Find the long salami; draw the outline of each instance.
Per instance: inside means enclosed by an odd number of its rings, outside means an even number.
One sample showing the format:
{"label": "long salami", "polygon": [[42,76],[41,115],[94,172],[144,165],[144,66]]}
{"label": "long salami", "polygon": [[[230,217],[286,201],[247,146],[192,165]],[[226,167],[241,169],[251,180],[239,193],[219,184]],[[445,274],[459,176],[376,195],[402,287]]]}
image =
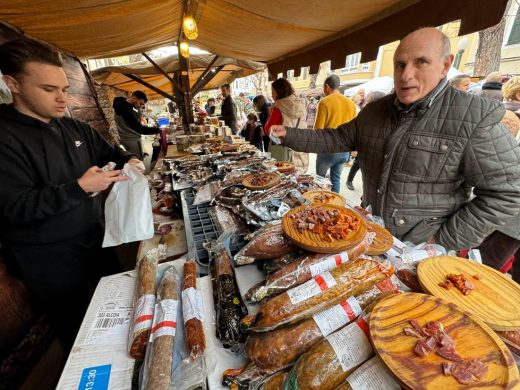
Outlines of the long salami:
{"label": "long salami", "polygon": [[245,296],[253,302],[258,302],[267,297],[275,295],[297,286],[307,281],[321,273],[336,268],[349,261],[355,260],[367,250],[372,240],[372,236],[365,238],[358,244],[352,248],[336,254],[310,254],[297,260],[292,262],[280,270],[267,277],[264,285],[260,287],[254,286]]}
{"label": "long salami", "polygon": [[356,297],[352,297],[308,319],[290,327],[282,327],[269,332],[256,333],[249,336],[245,345],[245,353],[252,362],[262,369],[277,369],[292,363],[302,354],[323,338],[354,320],[360,314],[361,310],[367,310],[383,297],[387,295],[398,291],[398,286],[391,280],[378,283]]}
{"label": "long salami", "polygon": [[152,324],[155,301],[156,280],[158,259],[158,253],[157,249],[152,249],[146,253],[137,264],[137,274],[133,312],[133,318],[130,329],[128,347],[129,355],[136,360],[143,360],[145,355],[146,345]]}
{"label": "long salami", "polygon": [[203,354],[206,348],[206,343],[203,325],[203,317],[202,298],[200,293],[196,288],[196,263],[193,261],[187,261],[184,265],[184,270],[182,298],[183,313],[186,332],[187,344],[191,359],[194,360]]}
{"label": "long salami", "polygon": [[297,361],[287,378],[284,385],[284,390],[332,390],[342,383],[355,369],[370,358],[374,354],[369,338],[367,319],[363,317],[332,334],[316,344]]}
{"label": "long salami", "polygon": [[172,377],[172,364],[174,348],[174,341],[177,319],[178,295],[178,275],[174,267],[170,266],[165,272],[158,289],[156,306],[154,316],[153,326],[150,333],[149,345],[147,350],[142,389],[145,390],[169,390]]}
{"label": "long salami", "polygon": [[360,258],[346,263],[340,267],[323,273],[303,284],[291,289],[268,300],[265,304],[261,305],[256,317],[250,316],[242,320],[243,327],[256,331],[266,331],[274,329],[279,326],[300,321],[343,301],[351,296],[358,294],[375,284],[389,277],[393,272],[393,267],[388,261],[382,262],[377,260]]}

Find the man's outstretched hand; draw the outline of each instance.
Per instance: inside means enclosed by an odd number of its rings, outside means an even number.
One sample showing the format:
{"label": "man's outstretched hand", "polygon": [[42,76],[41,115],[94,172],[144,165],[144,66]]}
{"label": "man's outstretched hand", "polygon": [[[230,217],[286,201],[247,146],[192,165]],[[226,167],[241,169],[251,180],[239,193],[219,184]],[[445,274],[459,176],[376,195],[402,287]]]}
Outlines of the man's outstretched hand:
{"label": "man's outstretched hand", "polygon": [[286,135],[286,130],[285,126],[281,125],[274,125],[270,127],[270,136],[271,134],[277,137],[283,142]]}
{"label": "man's outstretched hand", "polygon": [[125,176],[121,176],[121,170],[108,171],[106,172],[100,168],[96,166],[92,166],[78,179],[78,183],[83,190],[87,193],[94,193],[102,191],[109,187],[113,183],[119,181],[124,181],[130,179]]}

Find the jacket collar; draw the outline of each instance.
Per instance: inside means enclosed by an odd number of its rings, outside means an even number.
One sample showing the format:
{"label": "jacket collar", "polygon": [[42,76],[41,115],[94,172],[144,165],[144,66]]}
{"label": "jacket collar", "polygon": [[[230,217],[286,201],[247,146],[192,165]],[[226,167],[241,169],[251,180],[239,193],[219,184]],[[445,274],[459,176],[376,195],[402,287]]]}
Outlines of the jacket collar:
{"label": "jacket collar", "polygon": [[447,78],[445,76],[439,83],[431,92],[422,99],[408,106],[401,103],[396,96],[394,100],[394,105],[397,107],[398,111],[406,114],[415,111],[425,110],[430,108],[433,104],[436,99],[445,91],[448,84]]}

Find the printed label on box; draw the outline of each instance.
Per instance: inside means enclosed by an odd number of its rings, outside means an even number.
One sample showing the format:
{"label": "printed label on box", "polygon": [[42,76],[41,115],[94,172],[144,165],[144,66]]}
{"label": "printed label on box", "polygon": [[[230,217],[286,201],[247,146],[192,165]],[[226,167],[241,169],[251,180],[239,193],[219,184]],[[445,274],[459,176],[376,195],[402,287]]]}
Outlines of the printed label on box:
{"label": "printed label on box", "polygon": [[78,386],[78,390],[107,390],[109,382],[111,369],[112,365],[108,364],[110,365],[105,365],[85,368],[82,373],[80,382]]}

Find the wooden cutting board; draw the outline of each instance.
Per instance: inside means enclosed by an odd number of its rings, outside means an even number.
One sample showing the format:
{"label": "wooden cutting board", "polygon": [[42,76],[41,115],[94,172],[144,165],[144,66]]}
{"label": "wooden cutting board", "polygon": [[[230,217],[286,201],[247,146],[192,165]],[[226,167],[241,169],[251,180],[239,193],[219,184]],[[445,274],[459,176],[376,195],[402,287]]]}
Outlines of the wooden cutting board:
{"label": "wooden cutting board", "polygon": [[366,254],[371,256],[380,255],[385,253],[392,248],[393,244],[393,236],[388,230],[381,226],[375,223],[371,222],[367,222],[368,233],[372,232],[376,234],[376,235]]}
{"label": "wooden cutting board", "polygon": [[[503,274],[487,266],[462,258],[446,256],[440,256],[423,260],[418,267],[418,273],[419,281],[424,291],[453,303],[470,312],[495,330],[503,331],[520,329],[520,285],[508,278]],[[469,277],[476,289],[465,295],[453,286],[449,291],[438,284],[444,282],[446,277],[449,273],[458,274],[464,274]],[[478,275],[480,280],[473,279],[472,275]]]}
{"label": "wooden cutting board", "polygon": [[[510,352],[506,346],[490,328],[475,317],[444,300],[429,295],[413,293],[404,293],[385,298],[376,305],[370,317],[370,333],[375,350],[394,374],[408,389],[439,389],[443,390],[462,389],[517,389],[520,383],[518,369]],[[425,357],[418,357],[413,350],[419,338],[405,335],[403,328],[410,327],[409,320],[416,319],[422,327],[429,321],[440,321],[445,326],[445,330],[455,343],[456,351],[465,361],[478,358],[486,362],[488,370],[477,385],[462,385],[452,376],[444,376],[441,363],[449,361],[439,356],[434,352]]]}
{"label": "wooden cutting board", "polygon": [[[308,200],[313,204],[318,205],[326,204],[333,205],[341,207],[344,207],[346,202],[345,198],[341,195],[332,191],[322,190],[314,190],[303,193],[303,197]],[[329,198],[325,201],[320,200],[320,196],[325,196]]]}
{"label": "wooden cutting board", "polygon": [[[268,189],[274,186],[279,184],[281,180],[281,177],[279,173],[263,173],[259,174],[253,174],[245,177],[242,181],[242,185],[247,188],[253,190],[263,190]],[[266,178],[266,183],[263,185],[257,185],[252,183],[256,177]]]}
{"label": "wooden cutting board", "polygon": [[[299,206],[288,211],[282,218],[282,230],[295,244],[309,251],[319,253],[337,253],[350,248],[356,245],[364,239],[367,231],[366,221],[355,212],[347,208],[330,205],[321,205],[319,206]],[[336,209],[345,214],[359,219],[359,226],[357,230],[350,232],[346,239],[334,240],[330,242],[325,240],[323,237],[308,230],[301,232],[293,225],[293,221],[290,216],[297,213],[307,207],[319,207],[327,210]]]}

